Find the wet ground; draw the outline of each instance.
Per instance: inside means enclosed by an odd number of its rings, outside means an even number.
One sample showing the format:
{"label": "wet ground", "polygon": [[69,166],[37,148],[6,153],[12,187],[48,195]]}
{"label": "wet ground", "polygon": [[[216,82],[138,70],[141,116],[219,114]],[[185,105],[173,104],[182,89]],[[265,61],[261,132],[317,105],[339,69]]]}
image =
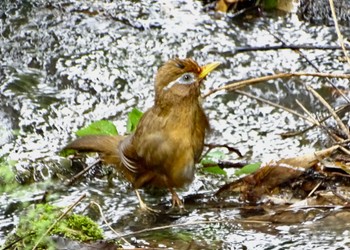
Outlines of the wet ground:
{"label": "wet ground", "polygon": [[[137,245],[173,247],[179,249],[292,249],[300,248],[341,249],[350,245],[347,224],[326,227],[306,224],[288,225],[254,223],[250,224],[238,222],[247,215],[242,203],[233,196],[231,201],[209,203],[207,197],[191,202],[191,195],[198,193],[210,196],[225,182],[225,178],[199,173],[194,183],[180,194],[187,199],[189,213],[181,216],[166,215],[150,217],[138,213],[136,197],[128,184],[116,178],[112,187],[103,179],[88,179],[68,188],[62,184],[62,160],[58,155],[59,150],[75,137],[74,131],[96,120],[107,119],[114,122],[121,134],[125,132],[127,115],[134,106],[144,111],[153,103],[153,78],[157,69],[164,61],[174,57],[192,57],[201,64],[219,60],[223,64],[207,78],[205,92],[228,82],[282,72],[301,71],[315,71],[312,65],[298,54],[290,50],[257,51],[236,53],[236,47],[281,45],[281,40],[288,44],[326,45],[337,45],[337,37],[333,27],[315,26],[299,21],[294,13],[270,12],[261,11],[261,16],[240,18],[204,10],[201,1],[126,1],[114,3],[109,1],[6,1],[1,2],[0,17],[0,156],[16,161],[14,168],[19,181],[25,183],[32,182],[0,196],[0,244],[17,223],[22,203],[26,201],[33,202],[41,197],[45,190],[51,190],[51,203],[68,206],[84,192],[89,196],[77,207],[76,212],[84,210],[89,201],[97,201],[101,206],[109,223],[122,234],[146,228],[192,221],[216,220],[229,222],[180,227],[138,235],[129,240]],[[300,130],[306,126],[306,122],[288,113],[233,93],[219,92],[206,98],[204,105],[211,122],[212,130],[207,142],[230,143],[240,150],[244,157],[238,160],[234,154],[227,159],[249,162],[264,161],[314,151],[328,146],[327,135],[316,129],[297,137],[282,139],[280,133],[292,130]],[[293,78],[262,83],[244,90],[301,112],[296,100],[301,101],[311,112],[322,114],[325,109],[300,85],[306,81],[326,96],[333,106],[344,102],[340,97],[332,96],[328,81],[318,78]],[[302,53],[322,72],[349,72],[349,67],[340,60],[343,55],[340,50],[307,50]],[[166,204],[170,202],[167,194],[146,194],[146,201],[151,204]],[[115,236],[96,213],[90,211],[106,232],[107,238]],[[349,80],[331,80],[340,88],[348,88]],[[350,29],[342,26],[343,37],[349,37]]]}

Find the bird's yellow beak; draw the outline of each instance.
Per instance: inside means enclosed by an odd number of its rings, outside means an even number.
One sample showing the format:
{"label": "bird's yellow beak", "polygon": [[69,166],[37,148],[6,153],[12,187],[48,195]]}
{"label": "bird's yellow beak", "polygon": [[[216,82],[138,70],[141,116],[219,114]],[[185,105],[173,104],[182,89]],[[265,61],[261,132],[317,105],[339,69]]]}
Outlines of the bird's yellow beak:
{"label": "bird's yellow beak", "polygon": [[214,63],[210,63],[201,67],[201,72],[199,76],[200,79],[202,79],[206,77],[207,75],[221,64],[220,62],[212,62]]}

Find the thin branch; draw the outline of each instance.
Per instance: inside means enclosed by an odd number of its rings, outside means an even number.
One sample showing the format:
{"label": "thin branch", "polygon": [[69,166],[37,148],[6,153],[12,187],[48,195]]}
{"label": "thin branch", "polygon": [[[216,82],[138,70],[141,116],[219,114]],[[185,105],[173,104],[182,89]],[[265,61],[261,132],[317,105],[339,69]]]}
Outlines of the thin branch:
{"label": "thin branch", "polygon": [[323,73],[319,73],[313,72],[315,73],[307,72],[292,72],[290,73],[281,73],[273,75],[259,77],[240,81],[230,83],[221,87],[214,89],[203,95],[203,98],[205,98],[212,94],[213,94],[219,91],[226,90],[231,90],[231,91],[259,83],[265,81],[281,78],[301,77],[302,76],[319,77],[340,78],[346,79],[350,79],[350,74],[339,74]]}
{"label": "thin branch", "polygon": [[340,149],[345,153],[348,155],[350,155],[350,151],[342,146],[340,146]]}
{"label": "thin branch", "polygon": [[350,139],[346,139],[342,141],[335,143],[338,145],[347,144],[345,143],[350,143]]}
{"label": "thin branch", "polygon": [[202,156],[200,160],[201,161],[209,152],[215,148],[217,148],[221,147],[222,148],[226,148],[229,152],[230,153],[234,152],[235,153],[240,157],[243,157],[239,150],[234,147],[230,146],[227,144],[219,144],[209,143],[205,143],[204,146],[208,148],[206,152],[202,154]]}
{"label": "thin branch", "polygon": [[126,233],[118,237],[112,238],[108,240],[114,240],[121,237],[125,237],[129,236],[143,233],[148,232],[156,231],[160,230],[169,229],[176,227],[180,227],[194,225],[206,224],[219,223],[226,223],[229,221],[227,220],[220,220],[216,221],[201,221],[189,222],[178,224],[162,226],[157,227],[149,228],[144,229],[128,233]]}
{"label": "thin branch", "polygon": [[[291,49],[307,61],[308,64],[312,66],[317,72],[320,72],[319,68],[300,50],[302,48],[291,48]],[[350,102],[350,101],[348,97],[330,80],[332,79],[326,78],[327,82],[336,90],[338,94],[344,98],[349,104]],[[284,45],[288,44],[279,37],[273,33],[268,29],[266,29],[273,37],[279,41]],[[340,48],[342,47],[337,47]]]}
{"label": "thin branch", "polygon": [[[239,53],[255,51],[259,51],[278,50],[285,49],[298,50],[302,50],[300,49],[307,50],[342,50],[342,47],[338,46],[328,46],[308,45],[299,45],[287,44],[283,43],[282,45],[268,46],[257,46],[251,47],[253,46],[239,47],[235,47],[234,49],[234,53]],[[350,49],[350,46],[345,48]]]}
{"label": "thin branch", "polygon": [[330,8],[331,8],[332,16],[334,23],[335,27],[339,42],[341,46],[346,59],[349,65],[350,65],[350,59],[345,46],[343,37],[341,33],[337,19],[336,12],[334,7],[334,3],[333,0],[329,0]]}
{"label": "thin branch", "polygon": [[235,90],[236,93],[247,96],[248,97],[256,100],[269,105],[280,109],[285,110],[285,111],[295,115],[307,121],[312,124],[314,124],[313,120],[308,117],[301,114],[297,112],[296,111],[283,106],[272,102],[268,100],[255,96],[247,92],[239,90]]}
{"label": "thin branch", "polygon": [[247,220],[238,220],[240,219],[234,220],[229,220],[224,220],[204,221],[198,221],[181,223],[177,224],[168,225],[144,229],[128,233],[126,233],[118,237],[116,237],[108,239],[109,240],[115,240],[121,237],[125,237],[138,234],[144,233],[161,230],[168,229],[172,229],[172,228],[189,226],[194,225],[208,224],[227,223],[231,222],[242,223],[250,223],[269,224],[270,222],[259,221]]}
{"label": "thin branch", "polygon": [[[312,124],[313,125],[300,132],[294,133],[287,133],[280,135],[285,138],[293,136],[304,133],[313,128],[319,126],[323,127],[325,129],[321,124],[322,123],[331,117],[335,116],[331,114],[319,121],[313,117],[311,113],[297,100],[296,101],[299,106],[304,110],[304,112],[308,114],[308,116],[305,116],[293,110],[280,105],[267,100],[253,95],[249,93],[239,90],[235,90],[236,93],[244,95],[248,97],[269,105],[283,110],[290,113],[295,115],[303,119]],[[335,115],[336,114],[342,111],[349,106],[347,105],[346,105],[334,111]]]}
{"label": "thin branch", "polygon": [[[286,138],[295,136],[306,133],[308,131],[318,126],[314,124],[310,126],[302,130],[302,131],[290,132],[279,134],[284,138]],[[343,111],[349,107],[349,104],[346,105],[339,108],[334,112],[339,113]],[[321,124],[327,120],[332,117],[332,115],[328,115],[320,120],[319,119],[319,123],[321,123]],[[350,139],[346,139],[338,142],[335,144],[339,145],[350,142]],[[326,127],[322,126],[322,128],[323,128],[329,133]]]}
{"label": "thin branch", "polygon": [[305,85],[308,90],[325,106],[336,121],[338,125],[343,132],[347,137],[348,140],[350,137],[350,133],[349,129],[342,121],[331,106],[327,103],[323,97],[317,93],[314,89],[307,85]]}
{"label": "thin branch", "polygon": [[317,127],[323,128],[332,138],[334,138],[333,134],[330,132],[328,128],[322,125],[320,121],[313,116],[311,112],[307,110],[305,106],[297,100],[296,101],[296,102],[310,118],[311,119],[314,121],[314,126]]}
{"label": "thin branch", "polygon": [[290,132],[280,133],[279,135],[284,139],[297,136],[300,135],[301,135],[314,128],[318,126],[315,125],[311,125],[313,126],[310,126],[300,131],[296,131]]}
{"label": "thin branch", "polygon": [[74,176],[65,183],[65,185],[69,186],[71,185],[79,178],[87,172],[94,167],[99,163],[102,161],[99,159],[97,160],[87,167],[85,168],[80,172]]}
{"label": "thin branch", "polygon": [[311,112],[309,112],[303,104],[298,101],[300,100],[296,100],[296,102],[303,110],[308,116],[312,122],[315,126],[320,126],[320,122],[315,118],[312,116]]}
{"label": "thin branch", "polygon": [[307,197],[309,197],[307,198],[311,197],[314,193],[320,186],[323,182],[324,181],[319,181],[321,182],[317,182],[319,183],[315,185],[315,186],[310,192]]}
{"label": "thin branch", "polygon": [[58,222],[62,220],[64,216],[65,216],[78,204],[86,197],[86,195],[85,193],[79,197],[78,200],[71,205],[60,215],[58,219],[55,220],[55,221],[47,230],[39,239],[36,243],[32,250],[35,250],[38,246],[44,237],[55,227]]}
{"label": "thin branch", "polygon": [[97,203],[93,201],[90,203],[94,205],[98,208],[103,220],[106,224],[109,229],[124,241],[126,244],[131,245],[124,237],[118,235],[120,234],[114,230],[107,221],[105,216],[100,205]]}

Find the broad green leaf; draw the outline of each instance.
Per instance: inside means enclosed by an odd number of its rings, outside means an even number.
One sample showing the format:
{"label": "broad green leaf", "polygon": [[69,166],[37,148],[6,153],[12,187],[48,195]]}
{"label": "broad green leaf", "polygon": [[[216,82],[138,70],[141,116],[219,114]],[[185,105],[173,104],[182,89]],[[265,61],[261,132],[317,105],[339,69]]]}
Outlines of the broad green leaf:
{"label": "broad green leaf", "polygon": [[227,175],[227,173],[217,165],[218,161],[224,158],[225,154],[225,153],[219,150],[214,150],[216,151],[211,151],[207,154],[205,156],[201,161],[201,164],[205,166],[206,165],[211,165],[210,167],[206,167],[202,168],[203,171],[209,173],[214,174]]}
{"label": "broad green leaf", "polygon": [[206,157],[204,157],[201,161],[200,163],[203,165],[212,165],[217,164],[217,161],[215,161]]}
{"label": "broad green leaf", "polygon": [[221,150],[217,150],[215,151],[211,151],[207,154],[203,158],[201,162],[203,165],[208,164],[216,164],[218,160],[219,160],[223,159],[225,155],[224,152],[220,151]]}
{"label": "broad green leaf", "polygon": [[215,159],[222,159],[225,155],[225,153],[219,150],[214,150],[216,151],[211,151],[206,155],[209,157]]}
{"label": "broad green leaf", "polygon": [[259,163],[254,163],[246,165],[240,169],[235,172],[235,175],[238,176],[245,174],[250,174],[254,172],[261,166],[261,162],[257,162]]}
{"label": "broad green leaf", "polygon": [[218,166],[214,166],[210,167],[206,167],[202,169],[205,173],[206,172],[213,174],[227,175],[226,171],[225,171]]}
{"label": "broad green leaf", "polygon": [[99,121],[94,122],[88,126],[81,129],[76,132],[76,135],[80,137],[82,136],[93,135],[119,135],[115,126],[112,122],[105,120],[101,120]]}
{"label": "broad green leaf", "polygon": [[136,108],[133,108],[131,112],[128,115],[127,128],[127,132],[129,133],[133,132],[136,128],[141,117],[142,117],[143,113],[144,112],[142,112]]}

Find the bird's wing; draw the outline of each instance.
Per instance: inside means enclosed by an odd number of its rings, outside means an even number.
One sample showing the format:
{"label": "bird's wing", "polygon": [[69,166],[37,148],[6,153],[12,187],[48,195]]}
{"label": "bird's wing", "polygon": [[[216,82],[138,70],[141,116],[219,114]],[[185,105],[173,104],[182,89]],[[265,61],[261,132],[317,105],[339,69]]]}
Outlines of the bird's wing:
{"label": "bird's wing", "polygon": [[120,152],[120,157],[121,161],[126,168],[127,169],[132,172],[134,173],[138,173],[139,171],[140,165],[137,154],[132,143],[132,136],[133,135],[129,136],[124,140],[120,143],[119,154]]}

